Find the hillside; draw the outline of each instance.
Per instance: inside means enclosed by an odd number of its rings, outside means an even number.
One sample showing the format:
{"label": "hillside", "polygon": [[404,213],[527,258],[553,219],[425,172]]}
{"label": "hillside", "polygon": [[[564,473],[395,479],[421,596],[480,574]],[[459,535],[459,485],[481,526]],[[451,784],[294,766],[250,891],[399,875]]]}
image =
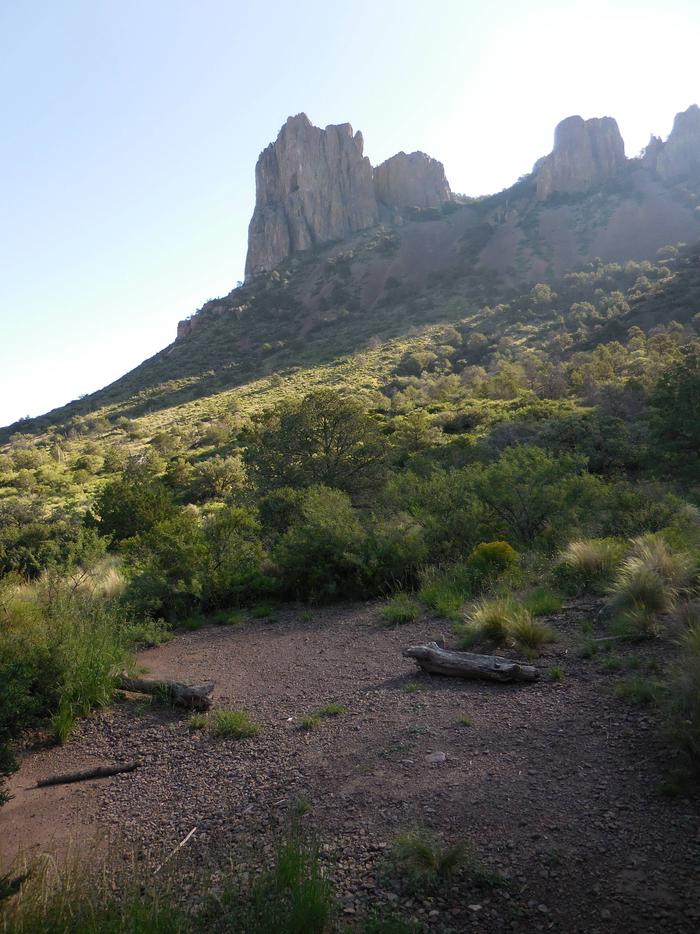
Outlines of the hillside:
{"label": "hillside", "polygon": [[[558,127],[554,151],[511,188],[497,195],[474,199],[451,195],[446,181],[437,184],[433,176],[435,161],[418,153],[422,173],[405,177],[407,158],[387,177],[387,163],[377,169],[380,179],[392,178],[392,204],[379,203],[363,230],[346,232],[343,240],[324,243],[321,233],[270,270],[259,272],[227,296],[207,302],[195,315],[179,324],[177,341],[105,389],[37,419],[23,420],[22,430],[32,432],[101,410],[130,417],[212,395],[270,374],[332,361],[432,322],[479,321],[480,308],[514,302],[515,311],[535,283],[551,284],[594,261],[606,265],[656,259],[658,251],[669,244],[692,243],[700,237],[700,168],[687,155],[668,169],[661,156],[682,144],[700,152],[700,131],[679,119],[694,115],[696,107],[679,116],[668,143],[656,142],[642,159],[623,159],[605,174],[586,163],[586,146],[568,152],[567,132],[560,133],[574,118]],[[424,206],[400,204],[406,186],[413,198],[424,185]],[[598,133],[596,121],[581,122],[585,133]],[[5,440],[18,425],[0,431]],[[304,228],[322,221],[305,218]],[[556,311],[565,316],[569,308],[557,305]],[[272,196],[267,192],[259,197],[264,204]]]}

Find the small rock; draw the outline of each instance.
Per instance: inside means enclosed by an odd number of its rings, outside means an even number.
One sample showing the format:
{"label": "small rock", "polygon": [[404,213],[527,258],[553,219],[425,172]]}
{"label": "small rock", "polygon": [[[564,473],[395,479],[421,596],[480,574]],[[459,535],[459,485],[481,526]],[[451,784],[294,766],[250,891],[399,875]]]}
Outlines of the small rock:
{"label": "small rock", "polygon": [[446,760],[447,757],[445,753],[440,751],[436,751],[427,755],[425,758],[426,762],[433,764],[443,764]]}

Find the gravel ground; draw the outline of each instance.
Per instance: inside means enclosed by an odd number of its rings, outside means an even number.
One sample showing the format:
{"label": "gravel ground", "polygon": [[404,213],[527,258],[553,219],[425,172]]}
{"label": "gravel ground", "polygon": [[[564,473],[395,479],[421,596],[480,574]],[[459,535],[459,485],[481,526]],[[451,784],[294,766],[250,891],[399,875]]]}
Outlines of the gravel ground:
{"label": "gravel ground", "polygon": [[[186,714],[127,701],[84,721],[66,747],[28,752],[12,785],[17,798],[2,810],[4,860],[8,861],[19,849],[59,849],[71,838],[82,847],[92,837],[143,860],[144,868],[158,862],[194,827],[198,828],[186,850],[189,863],[208,863],[221,852],[247,866],[249,847],[268,848],[300,801],[310,806],[304,819],[323,839],[323,858],[341,896],[341,910],[348,920],[384,903],[421,920],[429,931],[696,932],[700,926],[700,810],[696,801],[663,798],[657,791],[663,775],[663,753],[655,743],[652,713],[614,698],[614,684],[630,671],[610,671],[598,660],[577,657],[581,621],[596,618],[597,604],[578,603],[549,618],[559,637],[538,661],[543,676],[535,685],[492,685],[419,674],[400,649],[450,631],[446,623],[426,618],[395,629],[379,628],[376,603],[336,607],[306,613],[293,608],[278,611],[273,621],[252,621],[237,627],[208,627],[141,654],[138,662],[153,676],[215,681],[215,706],[246,709],[262,728],[258,737],[218,741],[205,732],[188,731]],[[445,885],[439,895],[421,896],[387,876],[385,852],[398,832],[426,827],[447,843],[469,840],[483,866],[505,879],[499,887],[482,886],[467,874]],[[137,772],[77,785],[30,791],[35,778],[56,771],[131,758],[142,760]],[[301,717],[328,701],[343,704],[347,712],[306,732],[298,728]],[[661,645],[615,648],[621,659],[634,654],[643,666],[661,659]],[[551,680],[547,670],[556,665],[564,671],[563,681]],[[445,753],[444,762],[429,761],[435,752]]]}

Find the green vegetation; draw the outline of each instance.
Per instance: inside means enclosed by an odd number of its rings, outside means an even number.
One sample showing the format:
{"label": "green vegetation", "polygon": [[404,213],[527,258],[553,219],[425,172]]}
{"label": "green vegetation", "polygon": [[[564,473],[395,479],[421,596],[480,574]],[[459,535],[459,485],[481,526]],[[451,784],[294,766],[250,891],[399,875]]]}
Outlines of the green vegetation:
{"label": "green vegetation", "polygon": [[202,895],[195,903],[183,893],[176,873],[147,882],[123,869],[95,872],[77,860],[57,864],[48,858],[33,863],[17,897],[5,903],[2,929],[10,934],[38,934],[49,931],[59,934],[120,934],[125,931],[142,934],[191,934],[204,930],[223,930],[244,934],[322,934],[335,929],[335,895],[329,882],[322,875],[318,843],[293,825],[275,849],[273,866],[258,873],[249,885],[228,866],[222,866],[219,886],[210,890],[206,877],[197,880]]}
{"label": "green vegetation", "polygon": [[645,704],[653,702],[658,697],[658,685],[642,677],[633,677],[620,682],[615,689],[615,696],[632,704]]}
{"label": "green vegetation", "polygon": [[556,570],[557,578],[564,587],[573,593],[589,591],[595,593],[603,592],[612,579],[624,552],[624,544],[614,539],[590,539],[573,541],[562,551]]}
{"label": "green vegetation", "polygon": [[444,847],[434,835],[425,830],[421,829],[400,834],[396,837],[387,853],[387,872],[410,886],[411,891],[434,890],[460,872],[466,872],[477,881],[489,881],[489,876],[480,866],[470,846],[463,842]]}
{"label": "green vegetation", "polygon": [[346,708],[340,704],[335,702],[331,702],[317,708],[315,712],[318,717],[325,718],[332,718],[341,716],[345,714]]}
{"label": "green vegetation", "polygon": [[219,739],[241,739],[256,736],[260,731],[260,726],[252,721],[246,712],[237,710],[215,710],[207,713],[199,712],[192,713],[187,722],[187,728],[191,731],[206,730]]}
{"label": "green vegetation", "polygon": [[212,735],[220,739],[241,739],[256,736],[260,731],[260,726],[252,721],[246,712],[238,710],[215,710],[209,714],[207,726]]}
{"label": "green vegetation", "polygon": [[404,624],[415,621],[420,614],[420,606],[416,600],[408,594],[401,592],[389,599],[379,612],[380,619],[387,625],[393,625]]}
{"label": "green vegetation", "polygon": [[511,645],[527,652],[538,650],[544,643],[553,641],[554,635],[550,628],[535,619],[524,605],[511,598],[500,598],[493,600],[484,600],[474,605],[467,617],[465,624],[458,626],[456,630],[465,649],[480,641],[488,642],[498,646]]}
{"label": "green vegetation", "polygon": [[635,634],[645,636],[658,634],[664,616],[674,609],[680,597],[688,593],[697,574],[697,563],[689,554],[673,552],[660,536],[644,536],[634,541],[628,557],[624,560],[610,589],[609,603],[611,611]]}
{"label": "green vegetation", "polygon": [[493,277],[477,275],[466,254],[422,291],[391,281],[372,308],[364,308],[356,283],[372,261],[395,249],[398,232],[368,231],[340,253],[299,257],[203,308],[189,335],[100,393],[2,434],[0,458],[0,679],[13,703],[0,705],[0,777],[12,767],[11,743],[28,724],[50,725],[59,740],[68,736],[75,717],[110,701],[114,676],[136,645],[158,644],[174,627],[236,622],[245,614],[266,619],[282,599],[314,603],[383,597],[382,621],[393,624],[418,618],[420,606],[457,623],[464,648],[481,639],[531,655],[553,636],[540,617],[559,610],[559,595],[604,594],[612,622],[634,636],[663,635],[690,626],[700,563],[698,412],[700,373],[700,278],[697,248],[673,249],[657,262],[591,263],[559,280],[529,284],[519,293]]}
{"label": "green vegetation", "polygon": [[552,591],[545,588],[538,588],[525,596],[523,600],[523,604],[530,613],[534,616],[546,615],[558,612],[562,606],[562,601],[561,597]]}

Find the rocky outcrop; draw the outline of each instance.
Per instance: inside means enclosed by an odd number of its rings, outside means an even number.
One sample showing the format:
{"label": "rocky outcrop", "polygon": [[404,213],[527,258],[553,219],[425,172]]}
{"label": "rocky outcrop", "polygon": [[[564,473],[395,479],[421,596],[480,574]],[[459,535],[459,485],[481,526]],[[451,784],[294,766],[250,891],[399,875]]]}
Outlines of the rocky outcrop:
{"label": "rocky outcrop", "polygon": [[350,124],[330,125],[323,129],[314,126],[304,113],[288,118],[274,142],[261,153],[256,166],[256,205],[249,229],[246,278],[260,271],[273,268],[289,255],[332,240],[341,239],[356,231],[370,227],[378,223],[378,209],[373,186],[372,168],[368,159],[363,156],[363,138],[360,132],[354,134]]}
{"label": "rocky outcrop", "polygon": [[538,199],[544,200],[556,192],[568,193],[585,191],[600,182],[616,174],[625,164],[624,144],[616,121],[611,117],[596,118],[584,121],[580,116],[572,116],[561,122],[556,128],[553,152],[539,162],[535,170]]}
{"label": "rocky outcrop", "polygon": [[374,169],[374,186],[377,200],[389,207],[396,208],[412,207],[427,208],[436,208],[451,200],[451,190],[445,175],[443,164],[422,152],[405,153],[401,151]]}
{"label": "rocky outcrop", "polygon": [[672,181],[700,174],[700,107],[693,105],[686,110],[676,115],[672,131],[665,143],[656,137],[652,138],[644,153],[643,160],[644,165],[654,171],[659,178],[665,181]]}

